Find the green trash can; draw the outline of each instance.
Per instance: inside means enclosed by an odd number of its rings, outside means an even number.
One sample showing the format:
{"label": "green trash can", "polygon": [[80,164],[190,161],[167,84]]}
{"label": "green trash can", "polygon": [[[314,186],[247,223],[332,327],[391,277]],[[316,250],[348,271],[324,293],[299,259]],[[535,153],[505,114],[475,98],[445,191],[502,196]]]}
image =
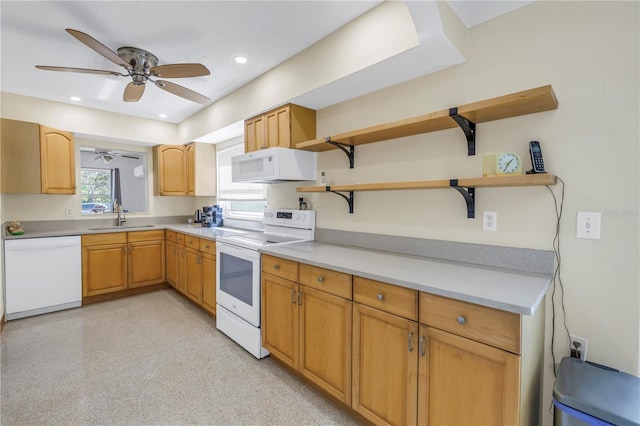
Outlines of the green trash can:
{"label": "green trash can", "polygon": [[625,426],[640,426],[640,378],[617,370],[612,368],[567,357],[561,361],[553,392],[554,416],[554,426],[614,425]]}

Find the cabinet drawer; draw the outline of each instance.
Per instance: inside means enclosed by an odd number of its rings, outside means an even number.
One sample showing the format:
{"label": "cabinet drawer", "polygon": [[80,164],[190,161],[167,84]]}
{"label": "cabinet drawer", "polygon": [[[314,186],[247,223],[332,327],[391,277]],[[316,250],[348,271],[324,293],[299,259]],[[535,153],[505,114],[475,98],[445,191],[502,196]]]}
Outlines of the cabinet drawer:
{"label": "cabinet drawer", "polygon": [[304,264],[299,264],[299,282],[304,285],[310,287],[351,300],[352,300],[352,275]]}
{"label": "cabinet drawer", "polygon": [[410,319],[417,320],[418,316],[418,296],[417,291],[360,277],[354,277],[354,301],[398,315]]}
{"label": "cabinet drawer", "polygon": [[177,231],[167,230],[165,232],[165,237],[167,241],[176,242]]}
{"label": "cabinet drawer", "polygon": [[200,243],[199,250],[203,252],[215,255],[216,253],[216,246],[214,241],[205,239],[200,239]]}
{"label": "cabinet drawer", "polygon": [[424,324],[450,332],[519,354],[521,350],[521,319],[520,315],[470,303],[424,293],[420,293],[420,322]]}
{"label": "cabinet drawer", "polygon": [[82,235],[81,241],[83,246],[99,245],[110,244],[125,244],[127,241],[127,232],[118,232],[116,233],[93,234],[91,235]]}
{"label": "cabinet drawer", "polygon": [[180,245],[185,245],[185,239],[186,235],[181,233],[176,233],[176,240],[175,242]]}
{"label": "cabinet drawer", "polygon": [[267,255],[262,255],[262,271],[266,273],[296,282],[298,281],[298,262],[287,260]]}
{"label": "cabinet drawer", "polygon": [[164,230],[150,230],[148,231],[133,231],[128,233],[128,241],[131,242],[148,241],[163,240],[165,239]]}
{"label": "cabinet drawer", "polygon": [[185,234],[184,237],[184,244],[186,247],[190,247],[199,250],[200,245],[200,241],[199,238],[191,235]]}

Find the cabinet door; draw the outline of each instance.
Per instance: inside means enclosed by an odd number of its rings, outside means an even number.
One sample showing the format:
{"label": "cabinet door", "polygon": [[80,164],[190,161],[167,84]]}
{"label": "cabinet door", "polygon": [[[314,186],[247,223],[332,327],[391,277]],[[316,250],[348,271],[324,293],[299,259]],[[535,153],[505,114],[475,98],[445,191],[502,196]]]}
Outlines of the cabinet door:
{"label": "cabinet door", "polygon": [[157,148],[157,162],[158,174],[157,179],[158,191],[160,195],[187,195],[187,183],[186,185],[187,175],[186,169],[187,163],[185,157],[185,147],[181,145],[162,145]]}
{"label": "cabinet door", "polygon": [[1,152],[2,164],[1,177],[2,193],[35,194],[41,194],[40,149],[40,129],[39,124],[6,119],[1,119]]}
{"label": "cabinet door", "polygon": [[192,248],[186,248],[186,281],[185,294],[191,299],[200,304],[202,297],[202,272],[200,251]]}
{"label": "cabinet door", "polygon": [[337,296],[305,286],[300,285],[300,327],[299,346],[300,356],[299,367],[302,374],[335,397],[349,405],[351,401],[351,364],[352,302]]}
{"label": "cabinet door", "polygon": [[129,258],[129,287],[137,287],[161,283],[165,282],[165,244],[164,240],[151,241],[135,242],[129,243],[129,249],[130,253]]}
{"label": "cabinet door", "polygon": [[[178,245],[178,272],[177,289],[184,294],[186,293],[187,275],[187,251],[186,246]],[[184,239],[184,236],[181,237]]]}
{"label": "cabinet door", "polygon": [[44,126],[40,126],[40,156],[41,178],[41,191],[45,194],[75,194],[76,190],[75,177],[76,177],[75,162],[74,138],[72,133],[61,131]]}
{"label": "cabinet door", "polygon": [[125,242],[120,244],[111,244],[87,246],[83,246],[82,251],[83,297],[91,296],[123,290],[127,288],[128,275],[127,276],[128,254],[128,248]]}
{"label": "cabinet door", "polygon": [[425,343],[420,355],[419,422],[424,425],[512,425],[519,424],[519,383],[520,357],[511,353],[437,329],[421,326],[420,335]]}
{"label": "cabinet door", "polygon": [[202,306],[208,311],[216,315],[216,256],[209,253],[201,252],[202,264]]}
{"label": "cabinet door", "polygon": [[175,288],[177,287],[178,277],[178,247],[175,242],[167,241],[166,244],[166,281]]}
{"label": "cabinet door", "polygon": [[270,148],[273,147],[278,147],[291,148],[290,110],[288,105],[265,114],[266,128],[266,146]]}
{"label": "cabinet door", "polygon": [[196,149],[194,144],[189,144],[185,146],[186,156],[186,172],[187,176],[186,181],[186,185],[187,195],[196,195],[196,186],[195,161]]}
{"label": "cabinet door", "polygon": [[353,325],[353,392],[352,407],[364,417],[377,424],[412,425],[416,424],[417,408],[418,331],[418,323],[369,307],[354,302]]}
{"label": "cabinet door", "polygon": [[261,115],[247,120],[245,122],[245,151],[246,153],[265,148],[265,131],[264,116]]}
{"label": "cabinet door", "polygon": [[271,355],[293,368],[298,370],[298,325],[299,311],[297,303],[297,294],[298,284],[272,275],[262,273],[262,298],[261,302],[262,328],[262,345],[270,351]]}

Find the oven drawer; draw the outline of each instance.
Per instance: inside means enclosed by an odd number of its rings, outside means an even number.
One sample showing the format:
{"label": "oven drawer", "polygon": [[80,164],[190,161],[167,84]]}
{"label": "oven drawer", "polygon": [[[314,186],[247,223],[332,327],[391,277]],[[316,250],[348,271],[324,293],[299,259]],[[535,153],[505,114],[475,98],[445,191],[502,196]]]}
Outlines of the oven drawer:
{"label": "oven drawer", "polygon": [[299,264],[299,280],[300,284],[320,290],[352,301],[352,276],[349,274],[338,272],[322,268],[304,264]]}
{"label": "oven drawer", "polygon": [[284,259],[267,255],[262,255],[262,271],[266,273],[286,279],[291,281],[298,282],[298,264],[297,262]]}
{"label": "oven drawer", "polygon": [[354,279],[354,301],[410,319],[414,320],[418,320],[418,291],[398,286],[355,276]]}
{"label": "oven drawer", "polygon": [[203,252],[215,255],[216,253],[216,245],[214,241],[206,239],[200,239],[200,241],[199,250]]}
{"label": "oven drawer", "polygon": [[420,293],[420,322],[424,324],[450,332],[516,353],[520,353],[520,341],[521,319],[520,315],[474,304],[425,293]]}

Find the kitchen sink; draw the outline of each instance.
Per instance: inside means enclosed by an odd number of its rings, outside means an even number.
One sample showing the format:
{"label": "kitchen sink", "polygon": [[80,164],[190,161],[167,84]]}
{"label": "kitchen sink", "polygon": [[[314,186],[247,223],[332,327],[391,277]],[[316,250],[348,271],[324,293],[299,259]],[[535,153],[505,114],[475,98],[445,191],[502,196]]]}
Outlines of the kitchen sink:
{"label": "kitchen sink", "polygon": [[149,224],[151,225],[137,225],[115,226],[111,226],[95,228],[87,228],[91,231],[112,230],[121,230],[139,228],[151,228],[157,226],[155,225]]}

